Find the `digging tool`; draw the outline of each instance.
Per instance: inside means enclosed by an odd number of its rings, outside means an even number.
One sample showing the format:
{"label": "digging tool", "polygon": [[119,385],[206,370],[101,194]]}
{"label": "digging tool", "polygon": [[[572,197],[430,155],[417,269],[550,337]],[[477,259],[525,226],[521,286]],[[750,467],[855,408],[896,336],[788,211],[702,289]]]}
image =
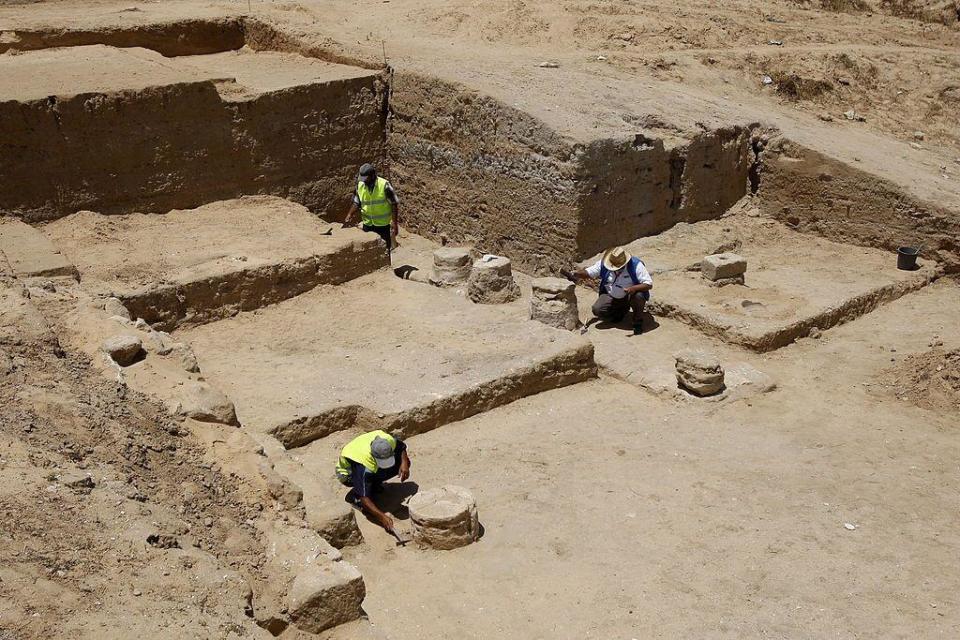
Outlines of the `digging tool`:
{"label": "digging tool", "polygon": [[391,529],[387,531],[397,540],[397,546],[404,546],[411,541],[409,540],[403,540],[395,530]]}

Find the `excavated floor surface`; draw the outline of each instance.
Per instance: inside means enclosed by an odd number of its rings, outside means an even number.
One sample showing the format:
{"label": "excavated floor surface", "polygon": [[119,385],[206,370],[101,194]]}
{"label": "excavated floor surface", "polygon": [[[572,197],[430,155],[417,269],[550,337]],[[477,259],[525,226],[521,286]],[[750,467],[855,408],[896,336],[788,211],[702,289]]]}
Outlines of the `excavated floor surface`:
{"label": "excavated floor surface", "polygon": [[[329,477],[338,448],[360,430],[380,425],[405,434],[415,465],[410,483],[390,483],[382,499],[409,533],[401,499],[417,490],[456,482],[475,493],[485,534],[478,543],[446,554],[403,547],[360,517],[365,543],[344,550],[366,580],[365,619],[325,632],[323,638],[528,638],[955,637],[958,602],[955,412],[924,408],[891,378],[903,360],[957,348],[958,285],[945,279],[925,287],[933,267],[909,274],[894,271],[895,255],[803,237],[774,223],[734,218],[677,230],[633,245],[655,271],[654,311],[642,337],[601,323],[581,337],[525,321],[529,281],[520,275],[524,298],[498,308],[474,306],[455,293],[399,280],[386,271],[347,281],[384,265],[377,238],[313,222],[281,200],[222,202],[164,217],[76,215],[70,228],[0,229],[8,269],[0,268],[0,387],[5,409],[0,431],[0,637],[165,636],[267,637],[243,608],[262,605],[265,549],[257,528],[282,522],[318,527],[331,512],[342,522],[343,490]],[[929,232],[937,238],[929,252],[950,249],[952,217],[931,217],[920,200],[956,211],[955,135],[948,130],[956,31],[875,14],[831,14],[788,3],[626,3],[619,8],[528,0],[503,5],[424,0],[365,11],[327,0],[251,5],[255,18],[243,24],[248,42],[380,65],[469,85],[447,105],[451,127],[504,128],[549,159],[552,138],[640,146],[649,134],[671,146],[735,125],[772,126],[838,164],[863,169],[850,180],[878,202],[851,203],[814,158],[813,222],[791,210],[793,193],[767,203],[766,213],[836,239],[888,246]],[[0,102],[37,101],[60,123],[55,96],[129,92],[156,95],[155,86],[201,84],[222,104],[322,81],[340,95],[339,80],[372,74],[287,53],[241,51],[168,59],[150,50],[88,46],[0,56]],[[195,346],[205,377],[233,397],[245,427],[256,433],[231,461],[226,443],[247,430],[176,419],[141,391],[172,385],[155,344],[129,369],[97,372],[101,336],[59,311],[73,304],[97,307],[88,294],[121,293],[129,307],[161,328],[220,320],[175,332]],[[0,7],[0,50],[20,40],[14,29],[88,29],[81,40],[184,16],[219,18],[238,8],[175,1],[162,3],[44,3],[34,8]],[[780,386],[681,402],[663,381],[676,348],[709,347],[726,367],[770,376]],[[849,61],[831,105],[777,98],[789,70],[771,69],[765,50],[789,60],[815,55]],[[734,234],[750,264],[746,287],[709,288],[686,268]],[[278,472],[303,486],[304,509],[247,487],[243,464],[256,473]],[[468,122],[471,103],[486,104],[490,96],[540,119]],[[843,218],[861,203],[867,235],[821,225],[817,217]],[[372,117],[346,135],[315,146],[342,155],[343,139],[380,138]],[[426,266],[431,248],[414,239],[394,259]],[[902,78],[889,79],[890,56],[913,48],[918,54]],[[431,169],[457,164],[426,136]],[[318,173],[314,159],[284,150],[256,168],[285,157]],[[182,550],[144,543],[158,529]],[[477,159],[501,159],[480,134]],[[79,266],[82,284],[34,278],[70,274]],[[810,330],[846,323],[766,354]],[[690,171],[718,172],[709,158],[689,163]],[[583,320],[595,294],[578,289]],[[866,122],[840,115],[847,109],[868,110]],[[95,95],[80,107],[110,112]],[[104,315],[97,331],[121,326]],[[108,183],[119,194],[140,187]],[[89,473],[96,488],[74,482]]]}
{"label": "excavated floor surface", "polygon": [[204,373],[236,402],[239,420],[254,431],[271,433],[291,448],[358,423],[416,433],[532,393],[586,379],[594,374],[591,346],[577,336],[528,321],[521,312],[474,305],[456,294],[396,278],[391,272],[371,275],[335,289],[323,288],[268,308],[177,333],[179,338],[192,344]]}
{"label": "excavated floor surface", "polygon": [[[421,490],[452,482],[468,487],[476,496],[485,533],[478,543],[446,554],[399,547],[361,519],[368,544],[346,551],[373,586],[366,601],[374,623],[391,625],[395,638],[444,638],[454,622],[462,638],[825,637],[843,628],[840,637],[950,636],[956,625],[945,612],[957,606],[957,579],[949,559],[958,540],[949,506],[958,489],[953,461],[958,453],[950,417],[910,408],[876,386],[876,375],[894,359],[926,350],[931,334],[949,332],[958,309],[957,285],[943,282],[911,294],[849,324],[769,355],[741,354],[752,362],[762,362],[780,379],[781,389],[741,404],[679,404],[657,400],[611,378],[543,394],[408,440],[415,483]],[[417,487],[396,487],[387,495],[405,533],[410,525],[398,499]],[[471,455],[450,455],[451,442]],[[556,610],[579,613],[557,619]],[[696,607],[698,615],[677,615]],[[908,490],[890,492],[905,482]]]}
{"label": "excavated floor surface", "polygon": [[212,78],[227,77],[234,79],[238,85],[257,92],[275,91],[291,87],[373,75],[369,70],[345,65],[335,64],[291,53],[242,49],[223,53],[180,57],[170,60],[186,69],[196,69]]}
{"label": "excavated floor surface", "polygon": [[78,267],[84,288],[95,295],[113,295],[122,299],[135,315],[163,328],[211,319],[285,299],[319,284],[335,284],[375,270],[386,264],[386,253],[375,235],[324,223],[302,206],[280,198],[257,196],[212,203],[195,209],[174,211],[164,215],[131,214],[105,216],[87,210],[44,226],[45,235]]}
{"label": "excavated floor surface", "polygon": [[167,58],[153,50],[140,48],[117,48],[101,44],[30,51],[15,55],[0,56],[0,100],[26,101],[43,99],[51,95],[61,96],[122,91],[139,91],[156,86],[208,81],[232,82],[253,93],[279,90],[290,87],[372,75],[371,70],[331,63],[290,53],[242,50],[213,54]]}
{"label": "excavated floor surface", "polygon": [[[655,280],[651,309],[659,314],[676,317],[728,342],[763,352],[781,347],[817,328],[825,329],[871,311],[875,307],[927,284],[936,274],[935,265],[927,263],[914,272],[896,269],[896,254],[887,251],[844,245],[796,232],[772,220],[740,215],[719,220],[679,226],[657,236],[629,243],[630,252],[642,258]],[[744,256],[748,264],[744,285],[711,286],[696,267],[705,255],[728,251]]]}

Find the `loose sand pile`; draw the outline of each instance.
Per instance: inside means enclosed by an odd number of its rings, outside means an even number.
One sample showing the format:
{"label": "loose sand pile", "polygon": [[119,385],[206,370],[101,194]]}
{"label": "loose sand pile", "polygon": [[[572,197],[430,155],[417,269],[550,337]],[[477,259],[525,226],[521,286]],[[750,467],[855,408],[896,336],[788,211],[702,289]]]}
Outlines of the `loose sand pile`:
{"label": "loose sand pile", "polygon": [[960,406],[960,348],[946,351],[937,347],[927,352],[909,356],[902,362],[884,372],[884,380],[895,388],[897,396],[908,400],[921,407],[940,411],[957,410]]}

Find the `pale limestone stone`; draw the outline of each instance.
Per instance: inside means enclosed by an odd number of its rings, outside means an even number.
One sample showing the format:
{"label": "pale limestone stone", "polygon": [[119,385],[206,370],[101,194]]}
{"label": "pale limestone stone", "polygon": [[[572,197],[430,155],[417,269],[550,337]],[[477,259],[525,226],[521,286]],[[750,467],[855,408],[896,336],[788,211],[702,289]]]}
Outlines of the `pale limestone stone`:
{"label": "pale limestone stone", "polygon": [[696,350],[686,350],[675,355],[677,381],[681,387],[698,396],[708,396],[720,392],[724,387],[724,371],[718,360],[714,355],[704,351]]}
{"label": "pale limestone stone", "polygon": [[533,281],[530,312],[530,318],[554,327],[569,330],[575,329],[579,324],[579,316],[574,283],[564,279],[556,278],[540,278]]}
{"label": "pale limestone stone", "polygon": [[414,538],[420,546],[436,549],[447,550],[461,547],[476,541],[479,536],[479,525],[477,509],[475,500],[469,491],[459,486],[448,485],[440,488],[422,491],[410,498],[407,504],[413,526]]}
{"label": "pale limestone stone", "polygon": [[520,297],[520,290],[512,274],[511,260],[500,256],[486,256],[474,262],[468,281],[467,295],[473,302],[483,304],[501,304],[513,301]]}
{"label": "pale limestone stone", "polygon": [[744,274],[747,268],[747,262],[745,258],[733,253],[722,253],[705,256],[701,263],[701,273],[707,279],[712,281],[725,280],[735,278]]}

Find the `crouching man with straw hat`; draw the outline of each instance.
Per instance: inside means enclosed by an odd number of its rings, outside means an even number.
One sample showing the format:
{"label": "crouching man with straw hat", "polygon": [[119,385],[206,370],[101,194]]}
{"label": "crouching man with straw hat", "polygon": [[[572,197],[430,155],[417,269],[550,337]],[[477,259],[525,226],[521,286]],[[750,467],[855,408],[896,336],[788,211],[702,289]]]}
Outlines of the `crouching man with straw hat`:
{"label": "crouching man with straw hat", "polygon": [[615,247],[605,252],[602,258],[590,267],[576,271],[570,274],[572,280],[599,279],[599,296],[592,308],[592,312],[597,318],[614,322],[620,322],[626,314],[628,309],[632,310],[633,330],[634,336],[643,332],[642,315],[646,303],[650,298],[653,281],[643,262],[622,247]]}

